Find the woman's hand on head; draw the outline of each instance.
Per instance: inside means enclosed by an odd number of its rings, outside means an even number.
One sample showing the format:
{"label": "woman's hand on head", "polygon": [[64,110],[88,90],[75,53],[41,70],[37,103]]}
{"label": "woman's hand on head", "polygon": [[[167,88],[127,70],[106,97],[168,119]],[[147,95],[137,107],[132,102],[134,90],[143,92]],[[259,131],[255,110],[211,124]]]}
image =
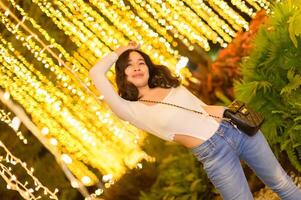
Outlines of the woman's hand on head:
{"label": "woman's hand on head", "polygon": [[129,49],[138,49],[140,48],[140,44],[138,44],[138,43],[134,41],[131,41],[127,44],[129,45],[125,45],[121,46],[114,51],[118,54],[119,57],[124,51],[125,51]]}

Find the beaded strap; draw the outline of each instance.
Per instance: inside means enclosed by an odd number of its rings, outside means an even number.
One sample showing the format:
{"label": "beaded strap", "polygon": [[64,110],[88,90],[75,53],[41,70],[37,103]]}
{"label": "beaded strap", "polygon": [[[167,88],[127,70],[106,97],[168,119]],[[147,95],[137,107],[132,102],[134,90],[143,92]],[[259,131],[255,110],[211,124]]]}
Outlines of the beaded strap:
{"label": "beaded strap", "polygon": [[[187,110],[192,111],[196,113],[205,115],[205,114],[199,111],[198,111],[191,109],[186,108],[181,106],[170,103],[157,101],[147,100],[137,100],[139,101],[150,102],[155,103],[159,103],[173,106],[181,108]],[[227,121],[231,121],[231,120],[230,118],[226,118],[222,117],[222,118],[217,116],[211,115],[210,114],[208,115],[215,118],[222,119]]]}

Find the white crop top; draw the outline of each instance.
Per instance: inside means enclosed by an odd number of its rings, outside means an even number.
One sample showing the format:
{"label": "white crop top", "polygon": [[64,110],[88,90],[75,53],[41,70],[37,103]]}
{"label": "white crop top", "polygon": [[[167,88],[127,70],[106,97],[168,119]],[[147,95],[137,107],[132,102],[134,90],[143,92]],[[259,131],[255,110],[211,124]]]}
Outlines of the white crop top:
{"label": "white crop top", "polygon": [[207,105],[182,85],[171,89],[168,95],[161,101],[172,103],[187,108],[203,112],[206,115],[200,114],[187,110],[173,106],[159,103],[151,105],[147,105],[138,101],[131,101],[124,99],[118,95],[113,86],[105,75],[109,68],[115,63],[118,58],[118,53],[112,52],[105,56],[93,66],[89,72],[89,74],[96,88],[103,96],[104,100],[118,117],[129,122],[135,126],[156,136],[164,140],[173,141],[174,134],[179,134],[191,136],[204,140],[210,138],[219,127],[219,123],[207,114],[208,113],[201,107]]}

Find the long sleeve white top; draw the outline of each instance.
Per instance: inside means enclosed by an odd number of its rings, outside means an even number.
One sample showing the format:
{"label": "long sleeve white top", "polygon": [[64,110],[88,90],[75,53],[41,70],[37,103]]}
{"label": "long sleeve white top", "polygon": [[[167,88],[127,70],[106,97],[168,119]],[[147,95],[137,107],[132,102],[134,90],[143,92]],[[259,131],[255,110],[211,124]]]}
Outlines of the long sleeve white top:
{"label": "long sleeve white top", "polygon": [[207,105],[182,85],[171,89],[167,96],[162,101],[178,105],[187,108],[203,112],[205,115],[200,114],[187,110],[173,106],[159,103],[151,105],[147,105],[139,101],[131,101],[121,98],[114,89],[108,78],[106,77],[106,73],[109,69],[116,61],[118,58],[118,54],[114,52],[110,52],[92,67],[89,73],[93,83],[98,91],[103,95],[104,100],[118,117],[129,122],[135,126],[156,136],[164,140],[173,141],[175,134],[187,135],[201,139],[206,140],[213,135],[219,126],[219,123],[207,114],[208,113],[201,107]]}

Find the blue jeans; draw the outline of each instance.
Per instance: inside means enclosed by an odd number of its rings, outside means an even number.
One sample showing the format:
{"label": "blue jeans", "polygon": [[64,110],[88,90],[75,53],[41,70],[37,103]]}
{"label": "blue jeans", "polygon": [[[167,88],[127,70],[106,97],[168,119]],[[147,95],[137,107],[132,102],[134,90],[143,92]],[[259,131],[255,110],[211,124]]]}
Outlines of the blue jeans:
{"label": "blue jeans", "polygon": [[218,129],[213,136],[200,145],[190,149],[200,162],[202,162],[205,170],[210,180],[225,200],[249,200],[253,199],[252,195],[240,162],[240,159],[244,160],[262,181],[275,192],[284,200],[301,200],[301,191],[293,182],[283,169],[275,157],[260,129],[257,134],[251,137],[245,134],[233,126],[228,122],[222,121]]}

